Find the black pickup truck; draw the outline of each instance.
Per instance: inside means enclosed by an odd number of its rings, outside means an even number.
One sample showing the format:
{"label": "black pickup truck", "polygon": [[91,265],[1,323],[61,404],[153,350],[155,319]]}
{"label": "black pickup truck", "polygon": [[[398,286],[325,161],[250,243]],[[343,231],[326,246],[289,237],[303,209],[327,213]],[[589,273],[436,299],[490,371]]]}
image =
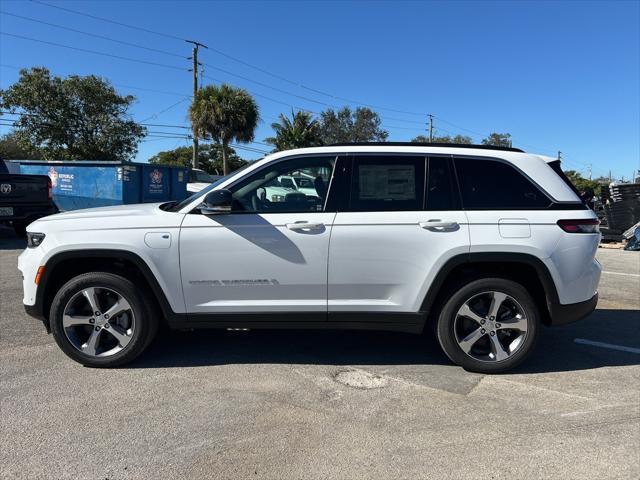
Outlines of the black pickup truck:
{"label": "black pickup truck", "polygon": [[10,174],[4,162],[0,159],[0,224],[11,224],[18,236],[24,236],[27,225],[39,218],[59,212],[52,199],[52,186],[49,177],[44,175],[32,175]]}

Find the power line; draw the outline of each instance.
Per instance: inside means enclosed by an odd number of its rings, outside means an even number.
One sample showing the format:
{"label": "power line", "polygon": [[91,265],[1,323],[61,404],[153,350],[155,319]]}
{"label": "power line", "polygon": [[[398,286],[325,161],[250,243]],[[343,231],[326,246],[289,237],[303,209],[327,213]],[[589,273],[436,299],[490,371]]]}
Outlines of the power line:
{"label": "power line", "polygon": [[[252,64],[214,48],[209,49],[220,55],[265,74],[298,87],[317,94],[334,99],[370,108],[395,112],[408,115],[425,116],[425,113],[413,112],[370,104],[339,96],[314,88],[307,86],[300,82],[294,81],[265,69]],[[138,26],[133,25],[63,7],[38,0],[31,0],[32,2],[52,8],[98,20],[128,28],[176,40],[184,41],[188,41],[188,39],[165,33],[152,30]],[[210,67],[224,72],[224,70],[210,65],[204,64]],[[326,103],[315,101],[323,105],[331,105]],[[236,74],[225,72],[231,75]],[[299,98],[306,98],[301,96]]]}
{"label": "power line", "polygon": [[40,4],[52,8],[83,16],[94,19],[137,30],[164,37],[182,41],[187,40],[183,38],[163,32],[159,32],[141,27],[131,25],[106,18],[74,10],[60,6],[37,0],[30,0],[34,3]]}
{"label": "power line", "polygon": [[488,137],[488,134],[479,132],[465,128],[450,122],[444,119],[439,116],[433,115],[434,118],[439,120],[440,121],[452,126],[460,130],[462,130],[472,134],[477,135],[484,137]]}
{"label": "power line", "polygon": [[146,133],[151,134],[169,135],[176,136],[181,136],[190,137],[190,135],[188,134],[181,134],[176,132],[172,132],[158,131],[150,130]]}
{"label": "power line", "polygon": [[[0,34],[27,40],[94,54],[106,56],[139,63],[144,63],[152,65],[181,70],[187,70],[180,67],[137,59],[129,57],[120,56],[92,50],[47,41],[19,35],[12,34],[5,32],[0,32]],[[205,66],[222,71],[226,73],[277,91],[298,98],[333,108],[339,109],[341,107],[310,99],[310,98],[290,93],[286,91],[248,78],[204,63]],[[250,92],[255,96],[296,109],[318,115],[319,113],[261,94],[254,92]],[[221,80],[204,74],[205,78],[215,81],[219,83],[225,83]],[[405,127],[388,127],[416,131],[418,130]],[[395,119],[401,121],[406,121],[408,120]],[[133,87],[137,89],[143,87]],[[175,106],[183,101],[173,105]]]}
{"label": "power line", "polygon": [[58,24],[53,23],[33,18],[4,11],[0,11],[0,14],[6,15],[37,23],[42,24],[76,33],[117,43],[153,52],[175,57],[185,59],[184,55],[174,53],[134,43],[121,40],[106,36],[80,30]]}
{"label": "power line", "polygon": [[[304,96],[289,92],[289,91],[276,87],[270,85],[250,78],[212,65],[207,63],[202,64],[210,68],[255,84],[293,97],[330,108],[338,110],[342,108],[342,106],[328,103],[317,100]],[[384,117],[380,117],[387,120],[397,121],[422,125],[422,122],[391,117]],[[360,104],[361,105],[373,108],[381,109],[383,108]],[[333,98],[339,99],[341,98],[333,96]],[[311,113],[316,113],[311,111],[307,110]]]}
{"label": "power line", "polygon": [[160,124],[140,123],[139,122],[140,125],[147,126],[157,127],[174,128],[188,129],[190,131],[191,127],[182,125],[178,125]]}
{"label": "power line", "polygon": [[249,147],[235,143],[230,143],[228,144],[234,148],[249,151],[256,153],[268,154],[272,152],[270,152],[251,147]]}
{"label": "power line", "polygon": [[[160,135],[181,136],[190,137],[190,134],[181,134],[177,132],[169,132],[163,131],[147,130],[146,135]],[[0,118],[0,125],[7,126],[19,126],[19,120],[8,119],[4,119]],[[51,126],[51,124],[47,122],[43,121],[37,121],[36,124],[43,126]],[[27,115],[30,116],[38,116],[36,115]]]}
{"label": "power line", "polygon": [[[5,32],[0,32],[3,35],[21,39],[108,57],[144,64],[179,70],[185,70],[184,68],[166,64],[128,57],[87,49]],[[0,13],[72,31],[78,33],[168,55],[183,58],[181,55],[128,42],[121,41],[110,37],[94,34],[31,18],[2,11]],[[339,106],[316,100],[284,90],[230,71],[204,63],[208,67],[255,84],[310,102],[333,108],[339,109]],[[153,31],[90,15],[35,0],[31,0],[36,3],[109,22],[147,32],[160,34]],[[430,118],[435,118],[458,129],[482,136],[487,135],[458,125],[440,117],[429,114]],[[318,115],[318,113],[260,94],[252,92],[256,96],[278,103]],[[353,103],[361,103],[333,95],[314,89],[308,89],[314,92]],[[407,127],[385,126],[384,128],[418,131]],[[421,124],[421,122],[395,118],[396,121]],[[530,145],[520,142],[514,142],[521,145],[539,149],[538,146]],[[171,38],[189,41],[175,36],[162,34]],[[379,106],[360,104],[379,109],[387,109]],[[128,87],[147,90],[152,91],[154,90],[141,87]],[[4,65],[10,68],[19,68],[11,65]],[[220,82],[221,81],[212,77],[205,77]],[[172,94],[177,94],[177,92],[162,92]],[[289,82],[300,86],[305,87],[295,82]],[[172,106],[182,103],[182,101]],[[402,113],[411,113],[398,111]]]}
{"label": "power line", "polygon": [[[139,122],[135,122],[140,125],[147,126],[156,127],[173,128],[190,129],[191,127],[183,125],[168,124],[164,124],[144,123],[144,120]],[[42,115],[23,112],[20,112],[0,111],[0,114],[6,115],[17,116],[24,116],[37,117],[41,118]],[[14,121],[11,119],[7,119],[4,121]]]}
{"label": "power line", "polygon": [[[23,19],[90,36],[114,42],[171,56],[181,58],[185,58],[178,54],[144,46],[139,44],[124,41],[105,36],[79,30],[61,25],[3,11],[0,11],[1,14],[8,15]],[[340,109],[340,106],[320,101],[304,96],[293,93],[227,70],[203,62],[203,65],[226,74],[261,86],[269,89],[313,103],[327,107],[336,109]],[[67,48],[73,48],[90,53],[108,55],[102,52],[92,51],[46,41],[21,36],[13,35],[17,37],[54,45]],[[393,117],[385,117],[385,119],[399,122],[421,124],[421,122]],[[136,61],[135,59],[115,56],[115,58],[126,59],[130,61]],[[262,96],[273,101],[278,101],[268,97]],[[140,62],[151,63],[143,60],[137,60]],[[330,96],[334,98],[339,98],[332,95]],[[294,108],[302,109],[299,106]],[[152,64],[158,65],[154,61]],[[193,41],[186,40],[188,43]],[[216,81],[222,82],[220,79]],[[277,102],[281,103],[287,104],[283,102]]]}
{"label": "power line", "polygon": [[[255,92],[247,89],[248,92],[257,97],[266,99],[275,103],[278,103],[289,107],[295,109],[312,114],[319,115],[319,113],[317,112],[294,105],[285,101],[280,100],[261,94]],[[208,75],[204,75],[204,78],[211,80],[218,83],[225,83],[224,81]]]}
{"label": "power line", "polygon": [[157,141],[166,140],[164,141],[170,140],[174,140],[176,139],[186,141],[190,140],[190,138],[186,137],[165,137],[161,136],[155,137],[154,137],[149,136],[144,138],[146,139],[140,140],[140,143],[147,143]]}
{"label": "power line", "polygon": [[187,69],[182,67],[155,62],[116,55],[108,53],[62,44],[56,42],[52,42],[6,32],[0,30],[0,35],[3,35],[16,38],[59,47],[93,54],[119,59],[137,63],[145,64],[183,71],[187,71]]}
{"label": "power line", "polygon": [[185,97],[179,101],[143,119],[139,122],[143,122],[154,119],[173,108],[183,103],[188,100],[190,100],[190,97]]}
{"label": "power line", "polygon": [[241,79],[254,84],[288,95],[313,103],[321,105],[326,107],[333,108],[341,108],[338,106],[334,105],[324,102],[312,99],[311,98],[295,94],[287,91],[250,78],[239,74],[234,73],[224,69],[203,62],[203,66],[204,65],[210,68]]}
{"label": "power line", "polygon": [[[300,82],[292,80],[217,49],[211,48],[210,50],[229,59],[260,72],[308,91],[334,99],[379,110],[385,110],[410,115],[424,116],[431,114],[407,111],[370,104],[339,96],[314,88],[307,86]],[[38,0],[31,0],[32,2],[52,8],[132,29],[180,41],[190,41],[185,38],[163,32],[156,31],[142,27],[71,9]],[[208,67],[250,82],[314,103],[333,108],[339,108],[337,106],[292,93],[209,64],[204,63]],[[168,52],[114,39],[64,27],[54,24],[50,25],[89,35],[130,45],[138,48],[142,48],[160,53],[177,56],[179,55]],[[432,117],[461,130],[477,135],[483,136],[487,135],[455,124],[433,114]],[[388,117],[389,120],[421,124],[423,122]],[[20,16],[18,17],[49,24],[49,23]],[[528,145],[521,142],[515,142],[526,147]],[[537,150],[540,147],[529,145]]]}
{"label": "power line", "polygon": [[[193,137],[188,134],[181,134],[174,132],[148,130],[144,138],[156,138],[160,139],[163,138],[174,139],[178,138],[183,139],[190,139]],[[230,143],[233,147],[257,153],[265,154],[270,153],[261,149],[235,143]],[[0,126],[16,126],[19,122],[9,119],[0,119]],[[268,146],[272,145],[263,142],[255,141],[248,142],[246,143]],[[162,125],[166,127],[183,128],[189,129],[189,127],[174,125]],[[47,122],[39,122],[40,125],[49,125]],[[38,115],[32,114],[26,114],[24,115],[38,117]],[[19,114],[11,114],[15,116]]]}
{"label": "power line", "polygon": [[[183,97],[188,96],[183,93],[163,90],[151,89],[146,87],[134,86],[126,84],[117,83],[113,83],[109,82],[114,86],[131,89],[145,91],[162,94],[169,95],[179,96]],[[8,68],[18,70],[22,70],[25,68],[12,65],[0,63],[0,67]],[[192,98],[189,94],[188,98]]]}

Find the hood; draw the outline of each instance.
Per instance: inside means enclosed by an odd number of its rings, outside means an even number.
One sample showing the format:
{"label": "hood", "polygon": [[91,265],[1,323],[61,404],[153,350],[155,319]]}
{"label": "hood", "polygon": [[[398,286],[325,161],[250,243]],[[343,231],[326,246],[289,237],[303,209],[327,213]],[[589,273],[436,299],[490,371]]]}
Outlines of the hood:
{"label": "hood", "polygon": [[141,204],[119,205],[84,209],[68,211],[42,218],[41,221],[50,221],[78,219],[100,218],[137,216],[153,214],[161,204],[166,202],[160,203],[151,203]]}
{"label": "hood", "polygon": [[163,203],[149,203],[147,204],[137,204],[113,206],[75,210],[44,217],[37,220],[28,226],[28,231],[45,233],[49,231],[77,231],[125,229],[138,228],[168,228],[179,225],[184,214],[164,211],[158,207]]}

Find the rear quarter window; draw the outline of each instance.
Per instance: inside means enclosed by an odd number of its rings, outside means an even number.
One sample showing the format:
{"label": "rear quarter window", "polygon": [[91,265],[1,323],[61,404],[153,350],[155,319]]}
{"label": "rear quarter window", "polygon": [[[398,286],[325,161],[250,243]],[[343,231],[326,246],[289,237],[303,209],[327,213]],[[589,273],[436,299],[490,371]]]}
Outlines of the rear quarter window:
{"label": "rear quarter window", "polygon": [[469,210],[500,210],[523,209],[544,209],[550,206],[551,201],[541,190],[519,171],[509,164],[494,160],[469,158],[455,158],[455,166],[462,197],[463,208]]}

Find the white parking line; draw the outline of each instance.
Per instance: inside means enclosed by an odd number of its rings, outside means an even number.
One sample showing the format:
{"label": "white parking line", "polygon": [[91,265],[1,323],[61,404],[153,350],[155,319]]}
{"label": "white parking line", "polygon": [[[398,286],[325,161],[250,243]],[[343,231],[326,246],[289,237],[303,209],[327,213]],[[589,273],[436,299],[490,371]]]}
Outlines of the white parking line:
{"label": "white parking line", "polygon": [[631,353],[640,354],[640,348],[636,348],[617,345],[607,343],[588,340],[587,339],[575,338],[574,341],[575,343],[605,348]]}
{"label": "white parking line", "polygon": [[636,274],[617,272],[607,271],[603,271],[601,272],[605,274],[618,275],[635,277],[640,277],[640,274]]}

